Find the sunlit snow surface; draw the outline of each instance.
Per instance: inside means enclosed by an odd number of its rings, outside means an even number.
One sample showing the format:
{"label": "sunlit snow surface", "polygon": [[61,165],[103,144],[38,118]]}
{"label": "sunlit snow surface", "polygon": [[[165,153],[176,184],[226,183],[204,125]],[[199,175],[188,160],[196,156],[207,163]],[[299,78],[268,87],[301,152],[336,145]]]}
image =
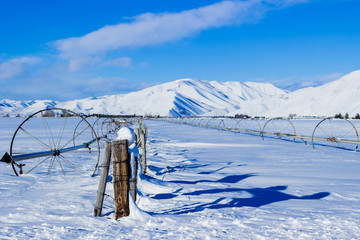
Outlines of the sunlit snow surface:
{"label": "sunlit snow surface", "polygon": [[[0,239],[7,239],[170,239],[360,239],[360,153],[335,148],[319,146],[315,149],[299,140],[291,141],[267,137],[263,139],[255,134],[236,134],[231,132],[156,121],[146,121],[149,128],[148,149],[148,176],[142,176],[139,185],[138,209],[131,205],[131,216],[117,221],[113,220],[114,214],[112,184],[108,182],[102,218],[92,217],[95,201],[99,176],[91,178],[74,171],[65,176],[60,172],[48,175],[32,173],[19,177],[14,176],[11,166],[0,162]],[[17,118],[0,118],[0,155],[8,151],[12,134],[23,119]],[[293,121],[307,134],[311,132],[318,121]],[[91,164],[91,159],[83,164]]]}

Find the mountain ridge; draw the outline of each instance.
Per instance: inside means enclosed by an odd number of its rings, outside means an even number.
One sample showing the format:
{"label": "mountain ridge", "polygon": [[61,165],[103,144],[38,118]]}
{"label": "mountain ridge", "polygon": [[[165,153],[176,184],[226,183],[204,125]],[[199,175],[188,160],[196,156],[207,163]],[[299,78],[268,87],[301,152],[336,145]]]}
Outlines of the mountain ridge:
{"label": "mountain ridge", "polygon": [[279,88],[270,83],[242,82],[223,82],[200,80],[187,78],[161,84],[126,94],[100,96],[61,102],[50,100],[15,101],[6,99],[0,100],[0,115],[16,115],[27,116],[34,112],[45,108],[58,107],[67,109],[84,114],[147,115],[174,116],[173,117],[202,115],[203,116],[233,116],[240,113],[255,116],[278,117],[286,117],[290,114],[295,114],[301,116],[332,116],[338,113],[348,113],[352,116],[360,111],[360,105],[355,102],[360,102],[360,70],[345,75],[337,80],[315,87],[309,87],[290,92]]}

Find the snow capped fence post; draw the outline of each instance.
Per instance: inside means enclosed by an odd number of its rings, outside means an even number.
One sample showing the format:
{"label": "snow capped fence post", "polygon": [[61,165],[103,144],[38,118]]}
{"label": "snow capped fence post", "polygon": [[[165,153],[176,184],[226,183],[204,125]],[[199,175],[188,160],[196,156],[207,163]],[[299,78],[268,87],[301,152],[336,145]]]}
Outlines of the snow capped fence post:
{"label": "snow capped fence post", "polygon": [[96,201],[94,211],[94,216],[97,217],[101,216],[101,214],[103,203],[106,187],[107,180],[109,169],[111,157],[111,144],[110,142],[106,142],[104,158],[103,160],[101,174],[98,188]]}
{"label": "snow capped fence post", "polygon": [[113,165],[113,177],[114,191],[115,213],[115,220],[125,216],[129,216],[130,212],[129,203],[129,179],[131,174],[130,167],[130,155],[128,151],[128,140],[120,140],[118,141],[114,141],[111,143],[112,147]]}

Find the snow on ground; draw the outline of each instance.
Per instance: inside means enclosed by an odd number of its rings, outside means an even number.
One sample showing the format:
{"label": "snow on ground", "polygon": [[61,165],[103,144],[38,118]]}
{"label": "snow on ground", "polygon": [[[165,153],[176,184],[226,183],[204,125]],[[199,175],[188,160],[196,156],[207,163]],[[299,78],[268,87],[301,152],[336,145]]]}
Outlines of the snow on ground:
{"label": "snow on ground", "polygon": [[[59,174],[31,174],[19,177],[15,177],[10,166],[0,162],[0,239],[7,239],[145,239],[360,239],[360,153],[333,148],[319,146],[315,149],[301,141],[293,142],[267,137],[263,140],[259,136],[248,134],[237,134],[230,132],[157,121],[146,121],[149,128],[148,149],[148,176],[141,176],[139,184],[138,208],[132,207],[130,216],[116,221],[112,219],[114,214],[112,184],[107,184],[107,195],[104,204],[103,217],[97,218],[92,217],[94,207],[99,176],[93,178],[72,172],[66,176]],[[12,134],[23,119],[17,118],[0,118],[0,154],[8,150]],[[302,121],[301,126],[305,128],[306,124],[312,128],[317,124],[313,121]]]}

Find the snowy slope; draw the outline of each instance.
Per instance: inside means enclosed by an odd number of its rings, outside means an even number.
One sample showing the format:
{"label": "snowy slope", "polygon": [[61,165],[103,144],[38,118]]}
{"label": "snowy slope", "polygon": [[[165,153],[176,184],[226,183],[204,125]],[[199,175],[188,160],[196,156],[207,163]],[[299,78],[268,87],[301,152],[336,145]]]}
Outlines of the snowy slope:
{"label": "snowy slope", "polygon": [[50,100],[38,100],[32,101],[34,100],[26,101],[17,101],[5,99],[1,100],[0,101],[0,116],[6,116],[7,114],[11,115],[22,114],[25,112],[28,113],[32,113],[42,109],[55,107],[56,106],[58,102]]}
{"label": "snowy slope", "polygon": [[[244,105],[240,105],[242,112],[252,115],[257,115],[271,117],[286,117],[290,114],[295,114],[299,116],[333,116],[338,113],[349,113],[350,116],[354,116],[358,113],[360,113],[360,70],[348,74],[335,81],[316,87],[310,87],[280,95],[278,93],[271,96],[267,95],[262,98],[253,98]],[[235,110],[228,115],[233,115],[237,113]]]}
{"label": "snowy slope", "polygon": [[144,89],[140,91],[127,94],[107,96],[96,98],[75,100],[61,103],[57,106],[88,114],[95,113],[120,114],[134,114],[141,115],[146,114],[168,116],[205,115],[226,115],[232,112],[238,111],[248,101],[269,97],[285,95],[286,92],[270,84],[230,82],[223,83],[203,81],[190,79],[181,79],[175,81]]}
{"label": "snowy slope", "polygon": [[279,99],[278,106],[273,108],[267,112],[268,115],[279,116],[285,116],[292,113],[296,113],[297,115],[310,116],[308,115],[317,116],[332,116],[341,112],[342,114],[349,113],[350,116],[354,116],[356,113],[360,113],[360,70],[346,75],[335,81],[316,87],[304,88],[288,94],[286,98]]}

